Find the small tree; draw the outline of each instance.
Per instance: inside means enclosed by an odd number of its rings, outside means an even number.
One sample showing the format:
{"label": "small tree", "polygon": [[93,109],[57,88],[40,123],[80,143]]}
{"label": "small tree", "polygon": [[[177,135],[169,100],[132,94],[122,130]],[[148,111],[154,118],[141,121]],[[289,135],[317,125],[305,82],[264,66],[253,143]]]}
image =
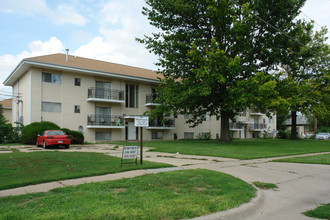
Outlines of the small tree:
{"label": "small tree", "polygon": [[23,144],[35,144],[38,134],[42,134],[45,130],[60,130],[60,127],[54,123],[52,122],[43,121],[41,122],[35,122],[30,124],[26,126],[22,129],[21,142]]}

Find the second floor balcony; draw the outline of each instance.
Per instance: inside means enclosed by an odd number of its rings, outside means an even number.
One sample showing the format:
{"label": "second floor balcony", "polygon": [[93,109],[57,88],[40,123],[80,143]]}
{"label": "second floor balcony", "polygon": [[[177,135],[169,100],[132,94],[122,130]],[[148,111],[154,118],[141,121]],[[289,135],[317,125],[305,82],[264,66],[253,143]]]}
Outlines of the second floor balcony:
{"label": "second floor balcony", "polygon": [[147,94],[146,97],[146,101],[145,106],[156,106],[161,104],[155,102],[155,101],[158,97],[158,95],[154,93],[152,94]]}
{"label": "second floor balcony", "polygon": [[118,116],[102,115],[92,114],[87,116],[87,128],[125,128],[124,124],[124,120],[123,116]]}
{"label": "second floor balcony", "polygon": [[150,120],[149,121],[149,127],[146,128],[148,129],[157,129],[164,130],[171,129],[175,129],[175,119],[173,118],[169,118],[171,119],[165,119],[164,121],[156,119]]}
{"label": "second floor balcony", "polygon": [[88,89],[88,96],[87,101],[99,102],[118,103],[125,103],[124,96],[124,91],[122,90],[107,89],[103,88],[92,87]]}
{"label": "second floor balcony", "polygon": [[236,122],[238,123],[230,123],[229,125],[229,129],[232,131],[244,129],[244,127],[242,123],[240,122]]}
{"label": "second floor balcony", "polygon": [[265,131],[267,128],[267,124],[263,123],[261,124],[252,124],[250,128],[251,131]]}

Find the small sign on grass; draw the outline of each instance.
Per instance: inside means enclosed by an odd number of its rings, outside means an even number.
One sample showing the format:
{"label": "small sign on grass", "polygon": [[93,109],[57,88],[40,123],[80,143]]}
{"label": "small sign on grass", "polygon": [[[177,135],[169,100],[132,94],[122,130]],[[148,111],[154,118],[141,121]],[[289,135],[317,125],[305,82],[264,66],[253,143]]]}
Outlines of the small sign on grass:
{"label": "small sign on grass", "polygon": [[[122,155],[121,165],[124,164],[128,164],[135,163],[137,165],[138,148],[138,146],[123,146],[123,150]],[[125,160],[129,160],[129,162],[124,162]],[[132,162],[130,161],[135,160]]]}

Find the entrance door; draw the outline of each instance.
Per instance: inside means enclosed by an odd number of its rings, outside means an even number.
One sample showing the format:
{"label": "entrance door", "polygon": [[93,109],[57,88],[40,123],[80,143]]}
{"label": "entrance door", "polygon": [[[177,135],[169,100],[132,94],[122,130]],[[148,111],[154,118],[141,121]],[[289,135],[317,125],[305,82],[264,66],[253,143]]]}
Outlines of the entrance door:
{"label": "entrance door", "polygon": [[136,140],[136,128],[134,122],[128,122],[128,140]]}

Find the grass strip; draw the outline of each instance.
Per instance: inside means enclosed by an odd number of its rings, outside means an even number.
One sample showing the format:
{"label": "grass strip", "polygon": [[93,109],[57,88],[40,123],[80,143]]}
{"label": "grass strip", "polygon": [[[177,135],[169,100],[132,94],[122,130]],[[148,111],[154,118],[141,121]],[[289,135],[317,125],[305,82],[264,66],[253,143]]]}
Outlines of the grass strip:
{"label": "grass strip", "polygon": [[330,220],[330,203],[320,206],[313,210],[310,210],[304,213],[305,215],[310,217],[322,219],[326,219]]}
{"label": "grass strip", "polygon": [[[179,152],[180,154],[197,155],[231,158],[242,159],[249,159],[264,158],[285,156],[321,152],[330,152],[330,145],[328,141],[312,140],[292,140],[270,139],[251,139],[247,140],[235,140],[230,143],[220,143],[215,140],[186,140],[164,141],[159,141],[145,142],[143,146],[154,148],[150,151],[173,153]],[[121,142],[116,142],[116,144],[127,145],[131,145],[135,143]]]}
{"label": "grass strip", "polygon": [[260,181],[254,181],[256,182],[252,182],[257,188],[266,190],[271,189],[275,189],[279,187],[275,184],[271,183],[258,182]]}
{"label": "grass strip", "polygon": [[310,156],[302,157],[297,157],[289,158],[274,160],[274,162],[283,162],[296,163],[300,163],[317,164],[323,164],[330,165],[330,154],[323,154],[319,155]]}
{"label": "grass strip", "polygon": [[86,184],[81,185],[55,189],[47,193],[41,193],[18,196],[0,198],[1,209],[0,210],[0,219],[117,219],[186,219],[209,214],[215,212],[230,209],[238,206],[251,200],[256,194],[254,187],[239,179],[223,173],[207,170],[198,169],[196,170],[183,170],[140,176],[135,178]]}
{"label": "grass strip", "polygon": [[121,158],[113,157],[99,153],[71,152],[45,151],[43,152],[19,153],[12,153],[0,154],[0,189],[5,189],[53,181],[98,175],[121,172],[131,170],[156,168],[169,167],[173,165],[144,161],[143,165],[123,165],[121,168]]}

